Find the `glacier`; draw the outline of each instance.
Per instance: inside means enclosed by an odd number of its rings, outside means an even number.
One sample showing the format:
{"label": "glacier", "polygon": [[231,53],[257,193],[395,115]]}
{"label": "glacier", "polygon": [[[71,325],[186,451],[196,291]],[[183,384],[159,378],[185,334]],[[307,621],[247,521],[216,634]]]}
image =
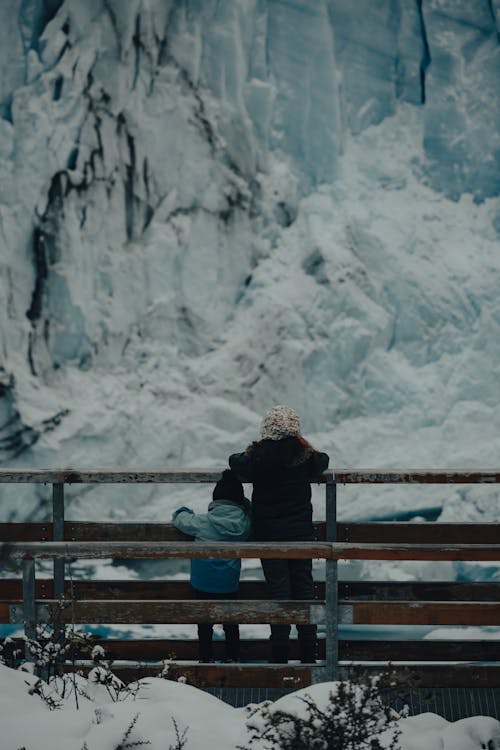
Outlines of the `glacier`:
{"label": "glacier", "polygon": [[[302,415],[305,434],[331,456],[334,467],[497,467],[500,442],[500,254],[500,1],[480,0],[126,0],[3,0],[0,32],[0,463],[11,467],[90,466],[129,467],[219,466],[256,436],[262,412],[274,403],[289,403]],[[442,519],[498,520],[498,491],[482,488],[389,490],[345,488],[339,494],[341,516],[356,520],[439,506]],[[167,518],[173,505],[191,498],[196,508],[206,504],[207,488],[72,488],[68,493],[72,518]],[[2,514],[8,519],[41,518],[47,509],[47,488],[2,487]]]}

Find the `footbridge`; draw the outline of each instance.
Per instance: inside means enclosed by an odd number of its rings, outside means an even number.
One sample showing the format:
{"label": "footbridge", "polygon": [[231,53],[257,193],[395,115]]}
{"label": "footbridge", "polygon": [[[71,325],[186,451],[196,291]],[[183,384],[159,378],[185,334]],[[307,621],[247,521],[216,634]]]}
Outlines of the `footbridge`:
{"label": "footbridge", "polygon": [[[195,543],[168,523],[72,521],[66,517],[65,489],[68,485],[216,483],[222,472],[214,469],[124,470],[99,469],[0,470],[0,484],[36,483],[46,485],[51,514],[46,520],[34,523],[0,522],[0,561],[3,565],[0,582],[0,623],[20,626],[32,638],[37,623],[54,621],[78,625],[121,625],[192,624],[200,622],[277,623],[316,623],[319,628],[319,661],[314,664],[299,664],[297,643],[292,639],[290,664],[269,664],[270,651],[268,639],[246,637],[241,644],[242,663],[197,663],[197,641],[178,638],[98,638],[113,666],[113,672],[126,681],[164,673],[167,663],[169,678],[179,678],[239,705],[279,695],[321,681],[334,680],[348,676],[354,664],[367,671],[380,672],[390,663],[395,672],[411,674],[406,698],[414,712],[433,710],[451,720],[478,713],[500,717],[500,582],[498,575],[491,580],[444,581],[344,580],[338,576],[338,560],[412,561],[487,561],[500,566],[500,523],[415,523],[404,521],[348,523],[337,522],[337,496],[346,485],[362,485],[369,502],[372,485],[436,485],[499,484],[500,471],[383,470],[327,470],[321,478],[325,491],[325,521],[316,525],[316,542]],[[94,580],[70,576],[70,560],[197,558],[310,558],[321,560],[324,574],[315,584],[315,599],[310,601],[274,601],[267,598],[263,581],[241,580],[238,600],[194,600],[188,580]],[[440,640],[381,636],[385,632],[405,632],[403,626],[429,626],[446,629]],[[450,633],[450,626],[498,626],[491,639],[468,638],[466,629]],[[215,641],[215,658],[223,658],[223,641]],[[82,654],[81,667],[88,667]]]}

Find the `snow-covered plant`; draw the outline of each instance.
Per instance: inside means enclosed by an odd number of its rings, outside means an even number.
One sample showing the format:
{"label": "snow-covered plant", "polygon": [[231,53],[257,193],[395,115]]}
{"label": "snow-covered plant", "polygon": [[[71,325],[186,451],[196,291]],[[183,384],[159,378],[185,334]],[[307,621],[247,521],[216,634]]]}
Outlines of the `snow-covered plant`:
{"label": "snow-covered plant", "polygon": [[159,678],[166,679],[172,681],[176,681],[185,684],[187,683],[187,677],[183,673],[182,669],[179,665],[172,661],[164,661],[163,666],[161,670],[158,675]]}
{"label": "snow-covered plant", "polygon": [[132,740],[131,735],[136,724],[140,714],[138,712],[132,719],[129,724],[127,729],[118,745],[113,750],[128,750],[137,747],[151,744],[150,740]]}
{"label": "snow-covered plant", "polygon": [[38,695],[44,702],[51,711],[62,707],[63,701],[59,695],[51,689],[49,687],[47,683],[40,678],[33,684],[26,683],[28,686],[28,693],[31,695]]}
{"label": "snow-covered plant", "polygon": [[[35,638],[26,639],[30,661],[22,665],[23,669],[30,671],[39,678],[34,685],[29,684],[29,692],[38,694],[51,710],[61,707],[62,703],[72,697],[78,709],[80,698],[91,699],[88,691],[94,686],[103,685],[112,701],[116,702],[135,695],[138,690],[125,685],[111,671],[112,661],[106,661],[106,655],[103,647],[95,643],[95,635],[77,629],[74,624],[63,624],[61,615],[66,608],[72,606],[73,600],[61,597],[56,606],[52,607],[50,623],[36,625]],[[90,659],[95,663],[86,681],[79,664],[80,660],[85,658]]]}
{"label": "snow-covered plant", "polygon": [[130,698],[135,699],[140,689],[139,683],[124,684],[111,670],[111,662],[102,661],[88,673],[88,684],[95,686],[103,686],[112,702],[120,702]]}
{"label": "snow-covered plant", "polygon": [[72,605],[72,599],[68,599],[62,596],[51,610],[51,623],[36,624],[35,637],[26,639],[29,654],[35,668],[34,672],[48,683],[54,676],[63,674],[63,665],[70,663],[75,670],[76,661],[84,656],[89,656],[95,647],[95,635],[77,629],[74,624],[66,625],[62,623],[62,612]]}
{"label": "snow-covered plant", "polygon": [[308,694],[296,697],[302,702],[296,710],[284,710],[269,702],[250,710],[247,726],[250,735],[249,746],[239,750],[251,750],[252,746],[272,750],[397,750],[400,731],[396,723],[397,714],[384,702],[381,692],[382,687],[378,678],[369,678],[364,682],[358,683],[348,680],[338,682],[329,693],[326,701],[321,701],[322,706]]}
{"label": "snow-covered plant", "polygon": [[15,640],[7,636],[0,645],[0,664],[13,668],[15,668],[23,654],[23,650],[18,648]]}
{"label": "snow-covered plant", "polygon": [[183,750],[187,742],[187,737],[188,729],[186,726],[182,732],[181,732],[175,718],[172,717],[172,724],[173,722],[176,737],[176,741],[175,745],[169,744],[169,750]]}

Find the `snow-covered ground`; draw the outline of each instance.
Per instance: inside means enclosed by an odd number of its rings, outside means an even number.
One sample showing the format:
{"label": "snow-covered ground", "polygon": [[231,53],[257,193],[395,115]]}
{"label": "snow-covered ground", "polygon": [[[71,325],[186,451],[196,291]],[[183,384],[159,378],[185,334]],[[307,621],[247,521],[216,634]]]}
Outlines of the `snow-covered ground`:
{"label": "snow-covered ground", "polygon": [[[250,737],[246,727],[248,712],[244,709],[236,709],[208,694],[181,682],[155,678],[143,680],[134,695],[123,696],[115,703],[106,688],[80,678],[77,683],[86,696],[80,695],[78,710],[72,693],[63,701],[60,708],[51,710],[38,694],[28,694],[37,680],[32,675],[0,666],[0,717],[2,750],[52,750],[55,746],[69,750],[108,750],[145,745],[152,750],[166,750],[177,747],[176,724],[180,735],[187,729],[185,750],[232,750],[247,745]],[[450,723],[436,714],[427,713],[399,720],[396,725],[401,730],[399,750],[498,750],[500,746],[500,722],[491,717],[479,716]],[[323,683],[285,696],[274,703],[273,709],[304,716],[304,705],[299,699],[308,694],[321,709],[327,705],[329,693],[336,690],[336,683]],[[263,745],[252,744],[253,750],[263,750]]]}

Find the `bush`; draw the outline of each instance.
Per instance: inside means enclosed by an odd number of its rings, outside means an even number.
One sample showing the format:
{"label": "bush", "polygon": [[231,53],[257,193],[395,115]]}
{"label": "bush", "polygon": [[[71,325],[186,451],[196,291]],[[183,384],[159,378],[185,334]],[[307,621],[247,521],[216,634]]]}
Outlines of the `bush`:
{"label": "bush", "polygon": [[282,710],[271,702],[250,711],[247,728],[250,734],[249,748],[239,748],[245,750],[256,747],[272,750],[397,750],[400,731],[395,720],[400,717],[383,701],[382,693],[384,689],[395,687],[386,675],[382,678],[365,678],[365,682],[343,681],[336,683],[322,706],[307,693],[296,698],[301,702],[296,711]]}

